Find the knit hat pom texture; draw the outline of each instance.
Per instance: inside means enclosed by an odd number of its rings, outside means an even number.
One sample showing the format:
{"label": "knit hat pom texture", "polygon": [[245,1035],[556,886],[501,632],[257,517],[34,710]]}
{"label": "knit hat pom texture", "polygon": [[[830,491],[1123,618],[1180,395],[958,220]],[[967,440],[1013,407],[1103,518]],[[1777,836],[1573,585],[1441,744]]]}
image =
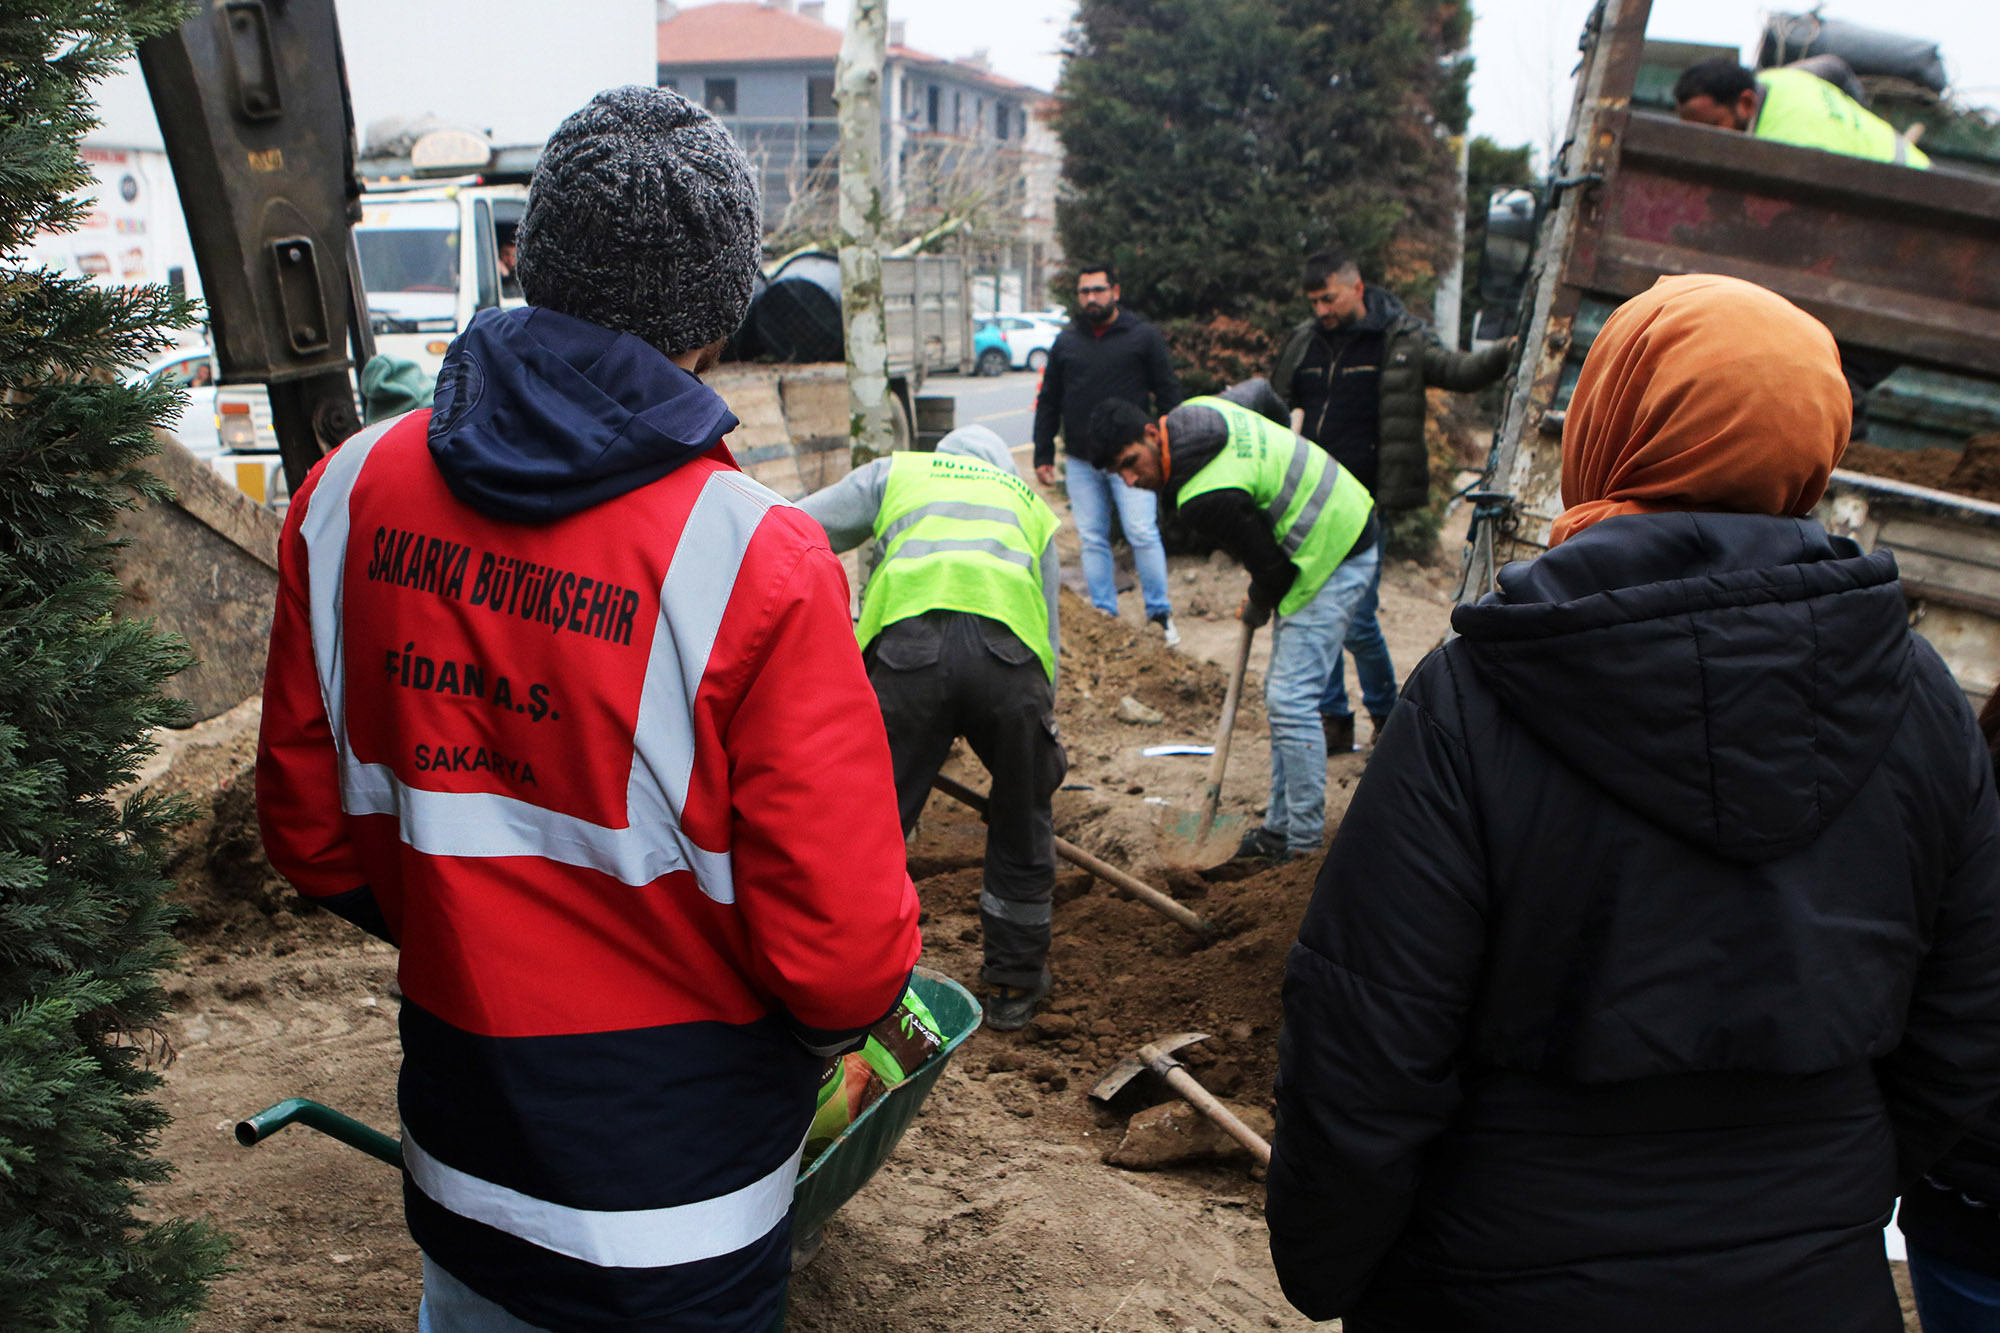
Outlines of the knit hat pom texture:
{"label": "knit hat pom texture", "polygon": [[761,255],[761,211],[755,174],[740,147],[712,115],[671,90],[633,85],[607,90],[565,120],[548,142],[533,180],[517,243],[517,275],[528,302],[639,337],[672,357],[733,335],[745,317]]}

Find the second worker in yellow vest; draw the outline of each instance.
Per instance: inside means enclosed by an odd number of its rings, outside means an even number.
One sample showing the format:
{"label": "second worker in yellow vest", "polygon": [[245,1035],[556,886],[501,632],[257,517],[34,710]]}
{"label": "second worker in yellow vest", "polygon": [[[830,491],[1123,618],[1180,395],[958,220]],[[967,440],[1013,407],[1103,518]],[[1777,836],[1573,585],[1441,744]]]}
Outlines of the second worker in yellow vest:
{"label": "second worker in yellow vest", "polygon": [[1930,160],[1893,127],[1833,84],[1803,66],[1750,71],[1726,56],[1694,65],[1682,74],[1674,89],[1677,114],[1681,120],[1749,133],[1760,139],[1893,164],[1927,169]]}
{"label": "second worker in yellow vest", "polygon": [[972,425],[949,434],[934,453],[906,452],[873,461],[799,504],[824,527],[836,553],[874,540],[877,560],[864,592],[857,633],[888,732],[904,834],[912,832],[955,737],[964,736],[991,774],[982,909],[986,1025],[1002,1031],[1023,1027],[1050,989],[1048,957],[1055,867],[1051,801],[1068,768],[1054,718],[1060,574],[1054,541],[1058,518],[1021,478],[1004,443],[989,429]]}
{"label": "second worker in yellow vest", "polygon": [[1268,387],[1256,381],[1219,397],[1191,398],[1156,423],[1125,402],[1100,404],[1091,424],[1100,450],[1129,484],[1162,493],[1184,526],[1201,534],[1242,563],[1252,578],[1242,617],[1254,627],[1276,614],[1265,692],[1272,751],[1272,784],[1264,824],[1244,837],[1237,856],[1282,859],[1320,853],[1325,823],[1326,736],[1318,714],[1318,701],[1332,671],[1341,667],[1341,650],[1349,622],[1373,583],[1379,560],[1378,525],[1367,489],[1331,456],[1284,425],[1232,400]]}

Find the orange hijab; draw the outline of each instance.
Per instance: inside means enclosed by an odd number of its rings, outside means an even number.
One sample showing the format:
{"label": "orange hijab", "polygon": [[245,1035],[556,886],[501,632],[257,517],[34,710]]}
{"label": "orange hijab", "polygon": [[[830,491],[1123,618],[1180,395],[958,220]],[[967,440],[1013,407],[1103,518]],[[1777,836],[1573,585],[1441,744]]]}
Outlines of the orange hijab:
{"label": "orange hijab", "polygon": [[1665,278],[1615,311],[1590,348],[1567,414],[1563,440],[1562,496],[1566,509],[1553,526],[1552,546],[1608,516],[1687,510],[1804,516],[1816,504],[1847,445],[1852,400],[1833,338],[1823,325],[1781,297],[1748,282],[1709,274]]}

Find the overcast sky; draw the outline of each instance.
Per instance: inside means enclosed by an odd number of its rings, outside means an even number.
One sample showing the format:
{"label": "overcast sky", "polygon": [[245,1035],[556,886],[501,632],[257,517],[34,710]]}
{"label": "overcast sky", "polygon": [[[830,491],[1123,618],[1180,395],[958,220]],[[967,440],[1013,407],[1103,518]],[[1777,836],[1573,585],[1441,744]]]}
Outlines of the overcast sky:
{"label": "overcast sky", "polygon": [[[1577,39],[1594,0],[1475,0],[1473,130],[1507,144],[1548,145],[1566,124]],[[993,6],[957,0],[889,0],[891,17],[906,19],[909,43],[938,55],[958,57],[988,47],[998,71],[1046,89],[1053,87],[1060,71],[1060,47],[1075,7],[1072,0],[1007,0],[1005,22],[996,22]],[[1939,40],[1953,80],[1979,104],[2000,106],[2000,0],[1825,0],[1822,14]],[[1749,63],[1767,6],[1740,0],[1655,0],[1649,34],[1655,37],[1740,45]],[[830,22],[843,23],[849,0],[828,0],[827,15]],[[1811,8],[1811,0],[1776,7],[1795,13]]]}
{"label": "overcast sky", "polygon": [[[494,131],[500,142],[536,141],[598,88],[621,82],[651,81],[654,65],[654,0],[572,0],[561,22],[550,22],[547,0],[337,0],[360,127],[384,116],[434,113]],[[1473,129],[1506,144],[1530,143],[1544,149],[1557,139],[1566,121],[1577,37],[1593,0],[1475,0]],[[957,58],[986,47],[998,71],[1045,89],[1054,88],[1075,0],[1006,0],[1003,20],[994,5],[963,0],[889,0],[891,17],[905,19],[909,44],[937,55]],[[1824,14],[1939,39],[1955,83],[1975,102],[2000,107],[2000,0],[1825,0]],[[1654,0],[1652,36],[1738,44],[1751,56],[1766,7],[1743,0]],[[136,147],[156,134],[136,72],[104,97],[111,137]],[[843,24],[850,0],[827,0],[827,20]]]}

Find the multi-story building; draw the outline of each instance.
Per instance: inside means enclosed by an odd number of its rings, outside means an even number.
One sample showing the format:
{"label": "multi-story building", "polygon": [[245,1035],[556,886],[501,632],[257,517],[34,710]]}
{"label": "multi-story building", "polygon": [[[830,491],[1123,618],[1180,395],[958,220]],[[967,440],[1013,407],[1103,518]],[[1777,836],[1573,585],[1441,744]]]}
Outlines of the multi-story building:
{"label": "multi-story building", "polygon": [[[892,21],[883,88],[885,199],[890,215],[905,232],[959,222],[995,304],[1041,304],[1043,271],[1054,262],[1053,209],[1032,182],[1053,177],[1052,138],[1035,119],[1048,94],[992,72],[982,55],[954,61],[908,47],[900,21]],[[823,21],[824,5],[810,0],[727,0],[683,7],[661,0],[658,27],[658,82],[704,105],[730,129],[761,170],[767,231],[780,238],[831,231],[838,139],[834,73],[844,33]]]}

